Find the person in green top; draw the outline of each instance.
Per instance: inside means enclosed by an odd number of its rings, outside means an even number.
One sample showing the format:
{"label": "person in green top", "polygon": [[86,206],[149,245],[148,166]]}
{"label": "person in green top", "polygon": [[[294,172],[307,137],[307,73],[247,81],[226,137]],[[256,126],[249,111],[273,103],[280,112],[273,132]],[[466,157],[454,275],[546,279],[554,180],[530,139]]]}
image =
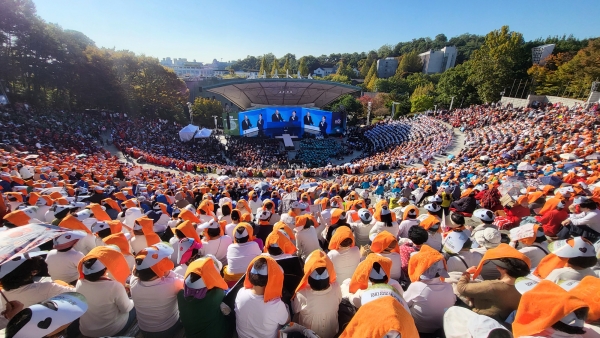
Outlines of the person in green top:
{"label": "person in green top", "polygon": [[201,258],[190,263],[185,274],[184,289],[180,291],[177,296],[180,319],[183,324],[187,338],[216,337],[231,337],[233,332],[234,324],[228,316],[232,310],[226,305],[222,303],[228,286],[221,276],[215,265],[216,263],[210,258]]}

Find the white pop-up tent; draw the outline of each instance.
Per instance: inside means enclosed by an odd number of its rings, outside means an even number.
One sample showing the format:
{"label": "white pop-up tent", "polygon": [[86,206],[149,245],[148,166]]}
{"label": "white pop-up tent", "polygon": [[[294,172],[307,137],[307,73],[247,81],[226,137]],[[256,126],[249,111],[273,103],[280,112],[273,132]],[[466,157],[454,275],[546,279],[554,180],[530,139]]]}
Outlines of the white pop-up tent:
{"label": "white pop-up tent", "polygon": [[204,128],[202,128],[195,136],[194,138],[207,138],[212,134],[212,130]]}
{"label": "white pop-up tent", "polygon": [[194,138],[195,134],[198,132],[199,128],[200,127],[190,124],[185,127],[181,129],[179,133],[180,139],[181,141],[185,142],[189,141]]}

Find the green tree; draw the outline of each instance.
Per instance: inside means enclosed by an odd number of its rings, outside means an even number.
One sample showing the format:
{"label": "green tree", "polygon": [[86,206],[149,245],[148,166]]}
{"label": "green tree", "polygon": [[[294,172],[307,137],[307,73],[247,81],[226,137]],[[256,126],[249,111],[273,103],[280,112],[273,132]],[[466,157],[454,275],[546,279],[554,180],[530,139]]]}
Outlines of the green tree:
{"label": "green tree", "polygon": [[283,72],[289,71],[290,75],[291,74],[293,73],[293,69],[291,69],[290,60],[291,59],[287,58],[286,57],[284,65],[282,69]]}
{"label": "green tree", "polygon": [[272,76],[274,76],[276,72],[280,75],[281,75],[281,73],[279,69],[279,64],[277,58],[274,58],[273,63],[272,61],[272,66],[270,74]]}
{"label": "green tree", "polygon": [[301,75],[303,76],[307,76],[309,73],[309,71],[306,60],[307,60],[306,57],[302,57],[300,60],[299,66],[298,70],[299,70]]}
{"label": "green tree", "polygon": [[441,76],[436,88],[437,96],[436,101],[440,104],[446,107],[449,107],[453,96],[454,100],[453,108],[459,108],[461,101],[464,106],[480,103],[480,100],[476,90],[468,81],[470,70],[470,62],[468,61],[464,63],[447,70]]}
{"label": "green tree", "polygon": [[510,31],[508,26],[504,26],[499,30],[494,30],[486,35],[485,42],[480,48],[474,52],[471,61],[471,72],[469,76],[469,82],[474,85],[483,101],[488,102],[495,102],[499,100],[502,92],[505,87],[509,86],[511,81],[515,78],[515,66],[518,62],[521,55],[523,42],[522,34]]}
{"label": "green tree", "polygon": [[365,78],[364,83],[367,88],[373,77],[377,77],[376,70],[376,63],[374,60],[371,65],[366,77]]}
{"label": "green tree", "polygon": [[410,97],[411,107],[411,112],[423,112],[428,110],[434,107],[434,102],[433,97],[432,97],[428,95],[414,95]]}
{"label": "green tree", "polygon": [[265,56],[263,56],[261,60],[259,72],[259,76],[260,74],[262,76],[269,68],[269,64]]}
{"label": "green tree", "polygon": [[402,75],[408,73],[414,73],[421,72],[423,68],[423,64],[422,64],[421,60],[416,51],[409,52],[411,53],[403,55],[399,63],[396,73],[398,75]]}
{"label": "green tree", "polygon": [[194,102],[192,107],[193,113],[194,123],[205,125],[213,125],[214,121],[213,115],[222,116],[223,108],[220,101],[207,98],[197,97]]}

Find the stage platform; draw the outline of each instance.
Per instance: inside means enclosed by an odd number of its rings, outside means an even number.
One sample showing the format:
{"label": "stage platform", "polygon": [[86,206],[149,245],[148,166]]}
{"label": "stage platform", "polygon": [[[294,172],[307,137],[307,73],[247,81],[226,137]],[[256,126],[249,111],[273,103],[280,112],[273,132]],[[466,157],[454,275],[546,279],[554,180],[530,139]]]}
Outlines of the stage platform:
{"label": "stage platform", "polygon": [[290,150],[294,150],[295,148],[293,141],[294,139],[298,139],[298,137],[296,136],[292,136],[288,134],[284,134],[280,136],[275,136],[275,138],[280,139],[282,139],[284,143],[285,149],[289,151]]}

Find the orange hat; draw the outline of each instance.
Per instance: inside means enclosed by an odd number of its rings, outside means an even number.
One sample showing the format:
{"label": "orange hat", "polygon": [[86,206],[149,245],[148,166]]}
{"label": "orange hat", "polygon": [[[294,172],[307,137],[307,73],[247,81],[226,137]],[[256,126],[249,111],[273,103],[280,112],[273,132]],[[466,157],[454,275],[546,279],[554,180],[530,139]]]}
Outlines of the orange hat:
{"label": "orange hat", "polygon": [[392,252],[400,253],[398,244],[396,239],[390,232],[386,231],[381,231],[383,232],[378,233],[373,240],[370,248],[372,252],[379,253],[383,252],[386,249],[393,243],[396,243],[396,245]]}
{"label": "orange hat", "polygon": [[339,250],[341,242],[348,238],[352,239],[352,243],[350,247],[354,247],[355,245],[355,238],[353,233],[351,229],[345,226],[341,226],[336,229],[335,230],[333,234],[329,243],[328,249],[331,250]]}
{"label": "orange hat", "polygon": [[9,200],[15,200],[22,203],[24,201],[23,198],[23,194],[22,194],[18,192],[7,192],[4,194]]}
{"label": "orange hat", "polygon": [[127,201],[127,198],[125,194],[122,193],[124,192],[117,192],[113,195],[116,196],[114,197],[121,201]]}
{"label": "orange hat", "polygon": [[243,212],[241,214],[246,213],[252,214],[252,211],[249,206],[247,201],[245,199],[241,199],[237,202],[236,207],[236,208]]}
{"label": "orange hat", "polygon": [[286,254],[293,254],[297,249],[296,247],[286,235],[280,231],[272,231],[267,237],[265,241],[264,248],[264,252],[268,252],[268,247],[278,247]]}
{"label": "orange hat", "polygon": [[519,251],[505,243],[501,243],[498,247],[491,249],[487,250],[479,264],[476,270],[473,274],[473,279],[477,277],[480,274],[484,264],[489,260],[499,259],[504,258],[515,258],[521,260],[526,263],[526,265],[531,269],[531,263],[529,258]]}
{"label": "orange hat", "polygon": [[391,278],[390,274],[392,263],[391,259],[384,257],[374,253],[370,253],[364,261],[360,262],[352,276],[349,287],[349,291],[352,293],[356,293],[357,290],[364,290],[368,288],[369,278],[370,273],[373,268],[374,263],[379,263],[388,279]]}
{"label": "orange hat", "polygon": [[206,215],[211,215],[213,212],[213,207],[211,201],[207,199],[204,199],[200,204],[197,210],[200,211],[200,210],[204,211]]}
{"label": "orange hat", "polygon": [[131,199],[124,201],[122,204],[127,208],[139,207],[138,206],[138,204],[137,199]]}
{"label": "orange hat", "polygon": [[[420,251],[410,257],[408,267],[409,276],[411,281],[415,282],[420,280],[422,275],[435,264],[442,260],[445,271],[447,270],[446,262],[443,255],[439,252],[427,245],[423,245]],[[438,271],[440,276],[445,278],[449,277],[446,272],[444,276],[444,271]]]}
{"label": "orange hat", "polygon": [[175,230],[180,230],[178,231],[182,232],[185,237],[194,239],[197,243],[200,243],[201,241],[197,232],[192,223],[192,222],[188,221],[184,221],[178,225],[174,228],[172,228],[173,233],[175,233]]}
{"label": "orange hat", "polygon": [[420,337],[415,325],[413,317],[411,315],[398,300],[391,296],[384,296],[367,303],[361,306],[346,327],[339,338],[356,338],[354,337],[378,338],[386,336],[390,330],[400,333],[401,337],[414,338]]}
{"label": "orange hat", "polygon": [[440,219],[435,216],[430,214],[425,219],[421,221],[419,225],[423,228],[427,230],[428,230],[437,224],[440,224],[437,231],[435,232],[440,232],[442,231],[441,226],[441,222]]}
{"label": "orange hat", "polygon": [[121,210],[120,206],[118,205],[117,201],[114,200],[110,198],[106,198],[102,200],[102,204],[106,204],[110,206],[111,208],[116,210],[120,212]]}
{"label": "orange hat", "polygon": [[527,199],[529,204],[530,204],[543,197],[544,195],[545,194],[541,191],[537,191],[535,192],[529,193]]}
{"label": "orange hat", "polygon": [[117,232],[103,238],[102,240],[108,245],[114,245],[118,247],[123,255],[131,255],[130,246],[129,242],[126,237],[122,232]]}
{"label": "orange hat", "polygon": [[543,280],[532,289],[526,292],[522,295],[512,328],[514,337],[533,336],[541,332],[550,327],[563,318],[578,309],[588,307],[585,302],[556,284],[547,280]]}
{"label": "orange hat", "polygon": [[69,214],[59,223],[59,227],[61,227],[73,230],[79,230],[84,231],[87,233],[91,233],[91,230],[80,221],[73,214]]}
{"label": "orange hat", "polygon": [[346,218],[346,212],[341,209],[336,208],[331,211],[331,225],[335,225],[341,220],[345,220]]}
{"label": "orange hat", "polygon": [[521,204],[525,201],[528,201],[528,195],[522,195],[518,197],[516,201],[517,204]]}
{"label": "orange hat", "polygon": [[273,232],[278,231],[284,231],[287,236],[290,240],[296,240],[295,235],[292,229],[287,226],[288,225],[281,221],[279,221],[274,225]]}
{"label": "orange hat", "polygon": [[[80,275],[79,279],[83,279],[85,274],[91,274],[100,271],[105,268],[111,273],[115,280],[124,285],[130,274],[128,265],[122,253],[108,246],[100,246],[94,248],[85,256],[79,261],[78,270]],[[83,267],[83,262],[93,258],[97,259],[96,263],[89,269]]]}
{"label": "orange hat", "polygon": [[373,216],[377,221],[381,221],[381,218],[382,212],[386,212],[391,214],[392,216],[392,221],[395,222],[396,220],[396,214],[389,209],[389,206],[386,200],[379,200],[381,201],[377,202]]}
{"label": "orange hat", "polygon": [[419,212],[418,208],[414,205],[407,205],[403,213],[403,220],[407,220],[408,218],[409,213],[416,214],[416,218],[417,217],[419,216]]}
{"label": "orange hat", "polygon": [[581,237],[576,237],[571,239],[554,241],[548,245],[550,253],[543,258],[533,272],[534,275],[540,278],[545,278],[554,270],[560,268],[565,267],[568,262],[569,258],[589,256],[595,256],[596,254],[592,243]]}
{"label": "orange hat", "polygon": [[[172,248],[166,244],[162,243],[158,243],[145,248],[136,255],[136,264],[133,271],[140,270],[149,268],[160,278],[166,275],[171,270],[174,268],[174,264],[171,260],[170,257],[173,252]],[[138,264],[138,259],[143,260]]]}
{"label": "orange hat", "polygon": [[[254,239],[253,230],[252,226],[248,223],[244,222],[241,222],[234,228],[233,235],[235,243],[237,243],[237,239],[245,237],[248,236],[248,242],[253,241]],[[241,233],[237,232],[241,230]],[[244,229],[242,230],[239,229]]]}
{"label": "orange hat", "polygon": [[153,220],[144,215],[144,216],[136,219],[134,223],[133,230],[141,230],[146,239],[147,245],[149,246],[154,245],[161,242],[160,237],[154,232],[153,227]]}
{"label": "orange hat", "polygon": [[295,219],[295,226],[297,227],[312,226],[317,227],[318,225],[317,221],[316,220],[312,214],[305,214],[303,215],[297,216]]}
{"label": "orange hat", "polygon": [[189,221],[193,223],[202,223],[200,219],[191,211],[189,209],[183,208],[180,213],[179,216],[179,218]]}
{"label": "orange hat", "polygon": [[63,197],[63,196],[60,192],[56,191],[52,192],[49,196],[53,199],[58,199]]}
{"label": "orange hat", "polygon": [[115,234],[116,233],[122,232],[123,227],[123,223],[121,221],[117,220],[108,220],[110,221],[106,221],[106,222],[109,226],[111,230],[111,233]]}
{"label": "orange hat", "polygon": [[[187,287],[197,289],[205,287],[210,290],[216,287],[226,291],[229,287],[215,266],[214,261],[209,257],[203,257],[191,262],[186,271],[184,280]],[[193,283],[189,277],[193,273],[197,275],[201,278],[201,284],[199,279]]]}
{"label": "orange hat", "polygon": [[92,203],[89,205],[85,207],[89,209],[93,212],[95,218],[99,221],[105,222],[111,220],[110,216],[105,211],[100,204],[94,203]]}
{"label": "orange hat", "polygon": [[29,224],[29,222],[31,218],[22,210],[15,210],[5,215],[3,219],[15,225],[16,226],[21,226]]}
{"label": "orange hat", "polygon": [[[281,298],[283,286],[284,273],[282,269],[275,259],[267,256],[256,256],[250,263],[245,274],[248,276],[252,273],[261,275],[268,276],[268,279],[263,298],[265,303],[278,298]],[[263,259],[267,262],[266,266],[258,271],[254,269],[254,263],[259,259]],[[253,288],[249,278],[245,278],[244,283],[244,287],[247,289]]]}
{"label": "orange hat", "polygon": [[[324,279],[329,277],[329,284],[336,282],[336,273],[333,264],[329,258],[326,253],[320,250],[314,250],[307,258],[306,263],[304,266],[304,275],[297,288],[296,289],[295,293],[307,287],[308,285],[308,278],[311,277],[314,279]],[[326,268],[322,274],[318,274],[315,270],[322,267]]]}
{"label": "orange hat", "polygon": [[592,323],[600,320],[600,297],[597,296],[600,295],[600,278],[595,277],[591,276],[586,276],[575,286],[569,292],[585,302],[589,307],[587,322]]}

